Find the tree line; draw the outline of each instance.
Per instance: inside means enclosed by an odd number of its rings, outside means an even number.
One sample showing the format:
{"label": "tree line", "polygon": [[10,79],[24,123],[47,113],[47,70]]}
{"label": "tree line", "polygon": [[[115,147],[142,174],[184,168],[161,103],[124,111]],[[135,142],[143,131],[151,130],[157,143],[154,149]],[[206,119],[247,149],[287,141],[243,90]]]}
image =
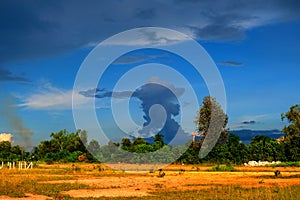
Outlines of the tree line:
{"label": "tree line", "polygon": [[[41,141],[39,145],[33,149],[32,153],[26,153],[23,147],[18,145],[14,146],[8,141],[0,142],[0,160],[4,161],[21,160],[36,160],[43,161],[47,163],[60,162],[95,162],[114,163],[118,162],[131,163],[187,163],[191,164],[202,163],[227,163],[242,164],[250,160],[273,161],[300,161],[300,105],[291,106],[289,111],[282,114],[282,120],[287,120],[288,124],[281,131],[286,135],[278,139],[271,138],[267,136],[256,136],[252,138],[249,146],[241,142],[239,136],[230,133],[227,127],[228,117],[214,98],[208,96],[204,97],[202,105],[195,118],[196,130],[201,136],[199,140],[193,141],[189,141],[185,144],[181,146],[172,146],[165,144],[163,134],[156,135],[152,144],[140,137],[133,139],[127,138],[123,138],[120,143],[111,141],[106,145],[102,146],[95,140],[88,141],[87,131],[79,130],[70,133],[65,130],[50,134],[50,140]],[[204,158],[198,156],[202,145],[213,145],[208,153]],[[212,134],[217,131],[221,133],[215,142],[210,141],[206,144],[205,140],[208,134]]]}

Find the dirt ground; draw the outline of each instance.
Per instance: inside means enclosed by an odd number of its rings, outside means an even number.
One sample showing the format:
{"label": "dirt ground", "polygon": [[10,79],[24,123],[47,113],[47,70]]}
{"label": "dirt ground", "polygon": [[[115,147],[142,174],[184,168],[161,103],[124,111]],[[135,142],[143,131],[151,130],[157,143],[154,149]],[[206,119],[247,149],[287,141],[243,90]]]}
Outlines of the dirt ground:
{"label": "dirt ground", "polygon": [[[64,180],[42,181],[39,183],[47,183],[51,184],[62,183],[78,183],[93,186],[99,189],[87,189],[71,190],[62,193],[72,196],[70,197],[115,197],[124,196],[128,197],[133,196],[147,196],[151,195],[150,192],[164,190],[172,191],[173,190],[199,190],[209,188],[216,186],[222,186],[231,185],[243,187],[260,187],[277,186],[300,185],[300,168],[282,168],[260,167],[236,167],[237,172],[211,172],[205,171],[211,167],[207,166],[195,166],[189,165],[185,166],[177,165],[173,165],[163,169],[165,176],[163,177],[158,177],[159,172],[150,173],[149,171],[104,171],[101,176],[79,176],[74,180]],[[28,194],[26,199],[51,199],[44,196]],[[274,176],[274,170],[280,170],[283,177],[275,178]],[[0,197],[0,199],[19,199],[21,198],[16,198]]]}
{"label": "dirt ground", "polygon": [[[61,181],[52,181],[48,183],[68,182],[72,183],[73,182],[81,183],[91,185],[95,185],[103,187],[103,189],[95,190],[72,190],[64,193],[74,197],[90,197],[109,196],[107,197],[116,196],[147,196],[152,191],[164,189],[185,190],[189,190],[209,188],[213,186],[230,185],[238,185],[242,187],[253,187],[278,186],[283,186],[300,184],[299,178],[281,179],[279,178],[275,179],[269,178],[265,179],[264,177],[273,176],[274,172],[185,172],[179,175],[179,173],[165,171],[166,175],[162,178],[156,176],[147,176],[144,174],[134,174],[123,177],[104,177],[92,179],[85,179]],[[284,176],[292,176],[300,173],[286,172]]]}

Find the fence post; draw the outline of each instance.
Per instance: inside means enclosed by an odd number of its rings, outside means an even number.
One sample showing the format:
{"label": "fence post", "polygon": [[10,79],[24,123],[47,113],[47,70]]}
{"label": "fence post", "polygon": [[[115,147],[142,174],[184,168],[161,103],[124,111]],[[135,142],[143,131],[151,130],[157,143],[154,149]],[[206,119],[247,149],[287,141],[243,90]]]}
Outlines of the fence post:
{"label": "fence post", "polygon": [[7,165],[10,170],[11,168],[11,162],[8,162]]}

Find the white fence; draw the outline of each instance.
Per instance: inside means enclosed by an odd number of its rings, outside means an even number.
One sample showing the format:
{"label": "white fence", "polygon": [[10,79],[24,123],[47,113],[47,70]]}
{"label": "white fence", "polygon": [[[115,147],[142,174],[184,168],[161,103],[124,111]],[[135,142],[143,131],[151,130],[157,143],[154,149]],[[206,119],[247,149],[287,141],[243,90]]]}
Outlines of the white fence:
{"label": "white fence", "polygon": [[8,162],[4,163],[2,160],[0,167],[0,169],[2,169],[6,167],[9,169],[20,169],[18,170],[27,169],[32,169],[33,167],[33,162],[20,161],[16,162]]}

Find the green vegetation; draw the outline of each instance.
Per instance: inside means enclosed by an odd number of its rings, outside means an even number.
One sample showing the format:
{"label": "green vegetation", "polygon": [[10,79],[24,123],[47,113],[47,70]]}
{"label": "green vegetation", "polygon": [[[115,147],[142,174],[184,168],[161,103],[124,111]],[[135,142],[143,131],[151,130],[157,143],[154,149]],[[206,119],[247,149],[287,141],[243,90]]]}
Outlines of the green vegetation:
{"label": "green vegetation", "polygon": [[0,142],[0,161],[5,161],[3,162],[15,160],[16,161],[20,160],[24,160],[28,155],[28,154],[26,155],[24,147],[18,146],[20,145],[12,146],[12,144],[8,141],[4,141]]}
{"label": "green vegetation", "polygon": [[235,171],[235,170],[232,164],[228,164],[226,165],[218,165],[214,166],[210,169],[208,170],[211,171]]}
{"label": "green vegetation", "polygon": [[[96,140],[92,140],[88,143],[86,130],[78,130],[74,133],[69,133],[65,130],[50,134],[50,140],[41,141],[39,145],[33,149],[31,153],[25,153],[24,148],[19,146],[14,146],[9,142],[0,142],[0,161],[14,161],[23,160],[40,161],[50,164],[54,162],[66,163],[71,162],[85,162],[126,163],[170,163],[175,161],[175,163],[186,163],[190,164],[205,163],[226,164],[230,163],[235,164],[242,164],[250,160],[273,161],[282,161],[286,163],[277,166],[290,165],[299,166],[300,154],[300,105],[293,105],[288,112],[282,114],[282,120],[287,120],[288,125],[284,127],[282,131],[286,135],[278,140],[265,136],[256,136],[252,138],[249,145],[243,144],[238,136],[231,134],[226,126],[228,121],[228,117],[213,97],[204,97],[202,106],[197,114],[195,122],[197,132],[202,134],[200,140],[188,142],[182,146],[171,146],[164,143],[164,137],[161,133],[155,136],[153,144],[148,143],[142,138],[135,138],[132,142],[130,138],[123,138],[121,143],[111,142],[104,146],[100,146]],[[199,159],[199,151],[208,133],[212,134],[217,131],[222,133],[216,143],[212,145],[212,150],[203,158]]]}
{"label": "green vegetation", "polygon": [[274,167],[300,167],[300,161],[296,162],[282,162],[277,164],[271,165]]}

